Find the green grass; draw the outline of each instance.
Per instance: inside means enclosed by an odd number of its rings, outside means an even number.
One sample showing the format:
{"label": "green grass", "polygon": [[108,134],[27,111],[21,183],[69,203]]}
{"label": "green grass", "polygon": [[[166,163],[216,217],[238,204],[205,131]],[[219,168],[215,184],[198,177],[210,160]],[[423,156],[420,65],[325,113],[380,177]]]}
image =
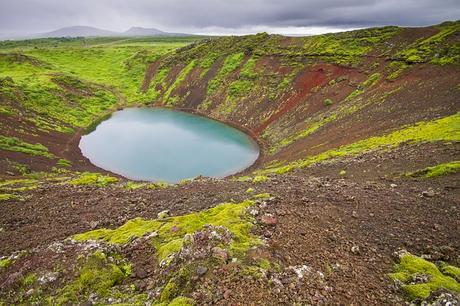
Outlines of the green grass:
{"label": "green grass", "polygon": [[69,184],[74,185],[93,185],[101,187],[104,187],[110,184],[112,184],[118,182],[118,179],[114,177],[97,173],[96,173],[85,172],[81,174],[76,178],[69,181]]}
{"label": "green grass", "polygon": [[48,151],[48,148],[43,145],[38,143],[32,144],[25,142],[15,137],[9,137],[0,135],[0,149],[10,151],[19,152],[31,155],[38,156],[43,156],[49,158],[54,158],[54,155]]}
{"label": "green grass", "polygon": [[375,136],[347,145],[341,146],[340,148],[329,150],[314,156],[310,156],[306,158],[288,163],[280,166],[270,167],[253,172],[258,175],[271,174],[281,174],[299,168],[307,167],[313,164],[336,158],[358,155],[372,150],[383,149],[389,149],[397,147],[402,143],[435,142],[436,141],[460,141],[460,113],[439,119],[430,121],[422,121],[410,126],[407,126],[383,136]]}
{"label": "green grass", "polygon": [[152,232],[157,232],[158,235],[152,239],[152,243],[156,248],[159,261],[165,260],[170,255],[179,251],[184,243],[184,236],[187,234],[192,234],[202,229],[204,225],[224,226],[234,235],[234,240],[230,246],[230,250],[235,256],[246,251],[251,247],[260,243],[260,242],[251,232],[252,225],[250,216],[245,213],[246,209],[254,203],[250,199],[239,203],[223,203],[213,208],[202,211],[181,216],[166,218],[159,220],[145,220],[140,218],[132,219],[120,227],[112,230],[108,229],[99,229],[73,236],[73,239],[81,241],[88,240],[102,240],[114,244],[124,244],[130,241],[132,238],[139,237]]}
{"label": "green grass", "polygon": [[105,297],[111,295],[112,291],[111,288],[120,283],[131,274],[131,270],[130,265],[120,261],[113,263],[113,260],[109,260],[105,254],[99,251],[92,254],[82,263],[77,276],[74,280],[61,289],[57,291],[57,295],[49,299],[54,303],[60,305],[72,303],[73,304],[78,301],[82,301],[92,293],[96,294],[99,297]]}
{"label": "green grass", "polygon": [[422,177],[429,178],[448,175],[448,174],[452,174],[457,172],[460,171],[460,161],[455,161],[447,163],[443,163],[433,166],[429,167],[413,172],[408,173],[404,174],[407,176],[416,177]]}
{"label": "green grass", "polygon": [[417,41],[398,53],[396,57],[403,60],[409,64],[430,62],[430,63],[443,65],[450,64],[460,64],[460,47],[454,38],[460,34],[460,21],[456,21],[454,22],[447,22],[437,26],[438,33],[427,38],[424,38]]}
{"label": "green grass", "polygon": [[213,95],[218,89],[221,85],[226,76],[237,69],[241,65],[245,55],[241,52],[233,54],[226,57],[221,68],[219,70],[215,78],[209,82],[207,90],[208,96]]}
{"label": "green grass", "polygon": [[[409,300],[423,300],[429,297],[431,293],[439,289],[446,289],[456,293],[460,293],[460,284],[453,278],[444,273],[434,264],[426,260],[408,253],[401,256],[399,264],[395,266],[393,273],[389,274],[390,279],[401,281],[402,285],[402,288]],[[427,276],[428,280],[425,282],[414,282],[414,277],[423,275]],[[459,269],[457,267],[449,266],[453,268],[451,270]]]}
{"label": "green grass", "polygon": [[174,105],[175,100],[171,98],[171,94],[173,91],[175,89],[183,82],[186,77],[192,70],[195,66],[197,61],[193,60],[184,67],[176,78],[174,82],[168,89],[165,94],[164,99],[166,103],[166,105],[170,106]]}

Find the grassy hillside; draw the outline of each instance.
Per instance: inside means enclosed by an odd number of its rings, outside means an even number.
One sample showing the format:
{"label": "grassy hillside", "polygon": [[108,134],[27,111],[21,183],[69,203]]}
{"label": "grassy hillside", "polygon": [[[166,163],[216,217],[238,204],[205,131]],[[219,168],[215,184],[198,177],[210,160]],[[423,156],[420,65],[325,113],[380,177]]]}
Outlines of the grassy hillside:
{"label": "grassy hillside", "polygon": [[[287,37],[263,33],[238,37],[44,39],[0,42],[0,257],[0,304],[92,304],[173,305],[250,303],[267,305],[290,304],[398,304],[455,297],[459,290],[459,190],[460,108],[460,21],[423,28],[385,27],[306,37]],[[263,154],[256,165],[238,176],[215,180],[204,178],[186,180],[177,185],[129,181],[91,165],[78,148],[79,137],[116,109],[135,105],[168,107],[198,113],[241,127],[259,141]]]}

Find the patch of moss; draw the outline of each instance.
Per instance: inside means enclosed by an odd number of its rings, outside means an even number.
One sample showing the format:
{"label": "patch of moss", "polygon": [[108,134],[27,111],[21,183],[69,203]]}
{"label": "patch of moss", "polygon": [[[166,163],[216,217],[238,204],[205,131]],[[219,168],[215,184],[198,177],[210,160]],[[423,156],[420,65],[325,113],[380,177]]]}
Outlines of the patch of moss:
{"label": "patch of moss", "polygon": [[399,61],[393,61],[387,66],[386,70],[388,74],[386,79],[390,81],[393,81],[399,77],[405,70],[409,68],[409,64],[408,66],[405,62]]}
{"label": "patch of moss", "polygon": [[108,184],[112,184],[118,182],[118,179],[114,177],[97,173],[83,172],[85,173],[80,174],[80,176],[68,182],[73,185],[93,185],[101,187],[107,186]]}
{"label": "patch of moss", "polygon": [[442,163],[435,166],[428,167],[414,172],[404,174],[407,176],[416,177],[421,177],[430,178],[435,177],[442,176],[455,173],[459,171],[460,171],[460,161],[455,161],[447,163]]}
{"label": "patch of moss", "polygon": [[167,305],[170,306],[191,306],[195,305],[195,303],[193,299],[181,296],[175,298]]}
{"label": "patch of moss", "polygon": [[460,141],[460,112],[440,119],[429,121],[422,121],[410,126],[405,127],[383,136],[374,136],[348,145],[342,146],[337,149],[329,150],[314,156],[310,156],[304,159],[294,161],[282,166],[268,167],[262,170],[253,172],[258,175],[273,174],[282,174],[297,168],[302,168],[307,167],[313,164],[336,158],[358,155],[372,150],[383,149],[389,149],[397,147],[402,143],[435,142],[438,141]]}
{"label": "patch of moss", "polygon": [[74,235],[72,238],[79,241],[90,240],[103,240],[109,243],[118,244],[123,244],[128,242],[133,238],[139,237],[152,232],[158,233],[152,238],[152,242],[157,251],[157,256],[160,261],[164,260],[171,254],[180,250],[183,243],[183,239],[186,234],[191,234],[202,229],[204,225],[223,226],[233,233],[234,237],[234,241],[230,246],[230,250],[237,254],[245,251],[252,246],[260,244],[260,242],[256,237],[251,234],[252,220],[250,216],[245,213],[247,208],[255,203],[249,199],[240,203],[224,203],[210,209],[195,213],[158,220],[146,220],[139,218],[133,219],[116,229],[100,229],[80,234]]}
{"label": "patch of moss", "polygon": [[4,259],[0,259],[0,270],[8,268],[12,263],[13,262],[12,259],[8,258],[2,258]]}
{"label": "patch of moss", "polygon": [[11,151],[19,152],[36,156],[43,156],[49,158],[54,158],[54,155],[49,152],[47,147],[39,143],[33,144],[28,143],[21,140],[15,137],[9,137],[0,135],[0,149],[4,150]]}
{"label": "patch of moss", "polygon": [[330,99],[328,98],[324,100],[323,103],[325,106],[329,106],[333,104],[333,101]]}
{"label": "patch of moss", "polygon": [[373,86],[380,80],[381,76],[381,74],[377,72],[369,76],[369,78],[362,83],[362,84],[358,86],[358,88],[345,98],[345,101],[348,101],[353,99],[359,95],[362,95],[360,94],[364,93],[365,89],[369,88]]}
{"label": "patch of moss", "polygon": [[250,187],[251,188],[249,188],[244,192],[248,193],[252,193],[256,190],[255,189]]}
{"label": "patch of moss", "polygon": [[128,181],[123,187],[129,190],[134,190],[142,188],[147,186],[147,183],[140,183],[132,181]]}
{"label": "patch of moss", "polygon": [[257,194],[252,197],[254,199],[267,199],[271,198],[271,194],[269,193],[259,193],[261,194]]}
{"label": "patch of moss", "polygon": [[57,295],[53,297],[53,301],[59,305],[78,302],[83,300],[92,293],[98,294],[96,296],[103,297],[108,296],[111,292],[111,288],[125,279],[130,273],[130,266],[125,263],[113,263],[103,252],[97,251],[90,255],[81,266],[78,275],[75,280],[68,284],[63,289],[59,290]]}
{"label": "patch of moss", "polygon": [[423,38],[410,45],[405,49],[396,54],[396,57],[405,61],[409,64],[430,62],[436,64],[444,65],[449,64],[460,64],[460,48],[455,38],[460,32],[460,21],[456,21],[454,22],[450,22],[444,23],[438,26],[439,32],[427,38]]}
{"label": "patch of moss", "polygon": [[[411,301],[416,299],[423,300],[429,297],[431,293],[439,289],[444,289],[459,293],[460,293],[460,284],[453,278],[442,273],[436,265],[426,260],[409,253],[403,254],[400,259],[400,263],[395,266],[394,273],[389,274],[390,279],[401,281],[403,290]],[[427,280],[425,282],[415,281],[416,276],[426,276]]]}
{"label": "patch of moss", "polygon": [[241,64],[244,58],[244,53],[240,52],[238,53],[232,54],[226,57],[221,68],[219,70],[215,78],[208,83],[207,91],[208,95],[213,95],[217,90],[221,84],[228,74],[236,70]]}
{"label": "patch of moss", "polygon": [[261,183],[265,182],[270,179],[266,176],[262,175],[258,175],[256,176],[252,179],[253,184],[254,183]]}
{"label": "patch of moss", "polygon": [[195,66],[196,64],[196,60],[193,60],[184,67],[176,78],[173,84],[169,87],[164,96],[163,100],[165,101],[166,105],[170,106],[174,105],[177,100],[172,97],[171,96],[172,92],[182,83]]}
{"label": "patch of moss", "polygon": [[19,196],[12,194],[0,194],[0,201],[13,200],[19,200],[20,198]]}
{"label": "patch of moss", "polygon": [[455,266],[444,264],[441,265],[441,270],[443,274],[450,276],[456,279],[458,283],[460,280],[460,268]]}
{"label": "patch of moss", "polygon": [[71,162],[69,160],[65,159],[59,159],[56,164],[61,167],[69,167],[71,166]]}

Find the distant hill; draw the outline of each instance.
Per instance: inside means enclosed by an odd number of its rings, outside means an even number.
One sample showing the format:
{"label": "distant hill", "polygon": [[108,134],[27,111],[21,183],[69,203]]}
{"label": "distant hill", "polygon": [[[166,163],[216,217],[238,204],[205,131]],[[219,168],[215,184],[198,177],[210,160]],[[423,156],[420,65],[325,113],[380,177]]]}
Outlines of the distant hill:
{"label": "distant hill", "polygon": [[161,36],[169,34],[163,31],[153,28],[132,27],[130,29],[122,33],[123,35],[130,36]]}
{"label": "distant hill", "polygon": [[44,38],[67,37],[97,37],[124,36],[128,37],[143,36],[188,36],[191,34],[177,33],[171,33],[162,31],[154,28],[132,27],[126,31],[122,32],[111,31],[88,26],[71,26],[62,28],[49,32],[35,34],[25,35],[0,35],[0,39],[23,39]]}
{"label": "distant hill", "polygon": [[115,36],[119,35],[119,33],[112,31],[105,30],[93,27],[85,26],[73,26],[69,27],[65,27],[54,31],[32,35],[33,36],[38,38],[57,37],[68,37],[89,36]]}

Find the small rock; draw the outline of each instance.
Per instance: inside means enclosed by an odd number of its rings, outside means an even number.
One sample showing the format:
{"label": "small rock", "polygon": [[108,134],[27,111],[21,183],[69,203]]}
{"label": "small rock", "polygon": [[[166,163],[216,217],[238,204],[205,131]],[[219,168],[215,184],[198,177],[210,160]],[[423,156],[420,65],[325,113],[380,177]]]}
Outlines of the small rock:
{"label": "small rock", "polygon": [[188,245],[193,243],[194,242],[194,238],[192,234],[188,233],[184,236],[183,241],[184,245]]}
{"label": "small rock", "polygon": [[147,277],[148,274],[147,273],[144,269],[140,268],[136,271],[136,274],[137,278],[143,279]]}
{"label": "small rock", "polygon": [[93,229],[97,228],[97,227],[99,224],[99,222],[97,221],[91,221],[90,224],[90,228]]}
{"label": "small rock", "polygon": [[157,218],[159,219],[163,219],[169,217],[169,210],[166,210],[162,211],[157,214]]}
{"label": "small rock", "polygon": [[251,209],[249,213],[253,216],[257,216],[259,213],[260,212],[256,209]]}
{"label": "small rock", "polygon": [[357,218],[358,216],[357,212],[356,211],[352,211],[352,216],[353,218]]}
{"label": "small rock", "polygon": [[422,192],[422,196],[427,197],[434,197],[435,195],[435,193],[433,189],[430,189]]}
{"label": "small rock", "polygon": [[268,225],[275,225],[277,224],[277,220],[276,216],[275,216],[271,214],[266,214],[262,216],[261,221],[263,224]]}
{"label": "small rock", "polygon": [[203,266],[198,266],[196,270],[196,273],[200,276],[205,275],[208,270],[208,268]]}
{"label": "small rock", "polygon": [[397,187],[397,185],[393,183],[389,185],[391,186],[389,187],[393,188]]}
{"label": "small rock", "polygon": [[219,247],[215,247],[213,248],[212,249],[212,255],[215,259],[216,258],[220,259],[226,262],[228,258],[228,255],[226,250]]}
{"label": "small rock", "polygon": [[351,247],[351,252],[356,255],[358,255],[360,253],[360,249],[359,246],[355,246],[357,245]]}

